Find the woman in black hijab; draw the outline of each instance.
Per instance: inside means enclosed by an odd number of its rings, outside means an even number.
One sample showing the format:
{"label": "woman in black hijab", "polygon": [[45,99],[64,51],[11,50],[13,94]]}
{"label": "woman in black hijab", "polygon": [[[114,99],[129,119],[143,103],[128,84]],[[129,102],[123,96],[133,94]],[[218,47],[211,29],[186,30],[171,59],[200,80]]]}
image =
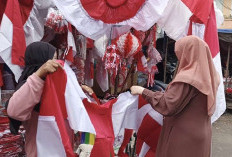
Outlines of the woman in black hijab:
{"label": "woman in black hijab", "polygon": [[25,149],[28,156],[32,157],[36,157],[37,154],[36,149],[36,134],[38,119],[38,115],[40,103],[41,96],[43,91],[44,84],[44,80],[47,74],[55,72],[59,67],[63,67],[58,63],[57,63],[55,59],[57,55],[56,54],[56,50],[53,46],[48,43],[42,42],[36,42],[31,44],[26,48],[25,57],[25,67],[20,78],[18,83],[17,90],[10,99],[7,109],[8,116],[10,117],[10,126],[11,132],[17,134],[20,126],[22,122],[26,131],[26,138]]}

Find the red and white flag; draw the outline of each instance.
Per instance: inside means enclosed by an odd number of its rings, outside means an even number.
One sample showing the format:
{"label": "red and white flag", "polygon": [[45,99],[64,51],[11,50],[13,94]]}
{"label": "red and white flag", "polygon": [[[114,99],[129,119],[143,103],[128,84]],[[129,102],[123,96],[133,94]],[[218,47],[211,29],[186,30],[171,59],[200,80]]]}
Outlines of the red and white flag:
{"label": "red and white flag", "polygon": [[43,32],[44,26],[44,18],[46,17],[47,9],[53,5],[51,1],[47,1],[43,0],[44,1],[34,0],[23,1],[13,0],[7,0],[6,3],[1,2],[0,13],[3,13],[0,23],[0,56],[13,72],[15,76],[16,81],[18,80],[21,74],[22,70],[21,66],[24,66],[24,55],[26,46],[33,42],[41,40],[43,36],[44,30]]}

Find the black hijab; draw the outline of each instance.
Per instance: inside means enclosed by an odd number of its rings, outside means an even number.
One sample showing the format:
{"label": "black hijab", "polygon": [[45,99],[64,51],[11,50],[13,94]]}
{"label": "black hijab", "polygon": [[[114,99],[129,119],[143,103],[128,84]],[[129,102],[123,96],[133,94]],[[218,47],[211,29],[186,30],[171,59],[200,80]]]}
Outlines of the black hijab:
{"label": "black hijab", "polygon": [[[45,63],[49,60],[52,59],[56,50],[56,48],[50,44],[45,42],[34,42],[27,46],[25,53],[25,67],[20,78],[19,79],[17,87],[16,85],[16,90],[17,90],[26,82],[27,78],[35,72]],[[21,121],[16,120],[9,117],[10,123],[10,129],[11,133],[15,134],[19,134],[18,133],[19,128],[22,123]],[[40,103],[34,107],[34,111],[39,112],[40,104]],[[6,108],[8,105],[7,103]]]}
{"label": "black hijab", "polygon": [[23,72],[22,73],[21,77],[19,79],[19,83],[25,80],[31,75],[35,72],[45,63],[50,59],[52,59],[54,55],[56,48],[50,44],[45,42],[35,42],[31,44],[26,48],[25,55],[25,67]]}

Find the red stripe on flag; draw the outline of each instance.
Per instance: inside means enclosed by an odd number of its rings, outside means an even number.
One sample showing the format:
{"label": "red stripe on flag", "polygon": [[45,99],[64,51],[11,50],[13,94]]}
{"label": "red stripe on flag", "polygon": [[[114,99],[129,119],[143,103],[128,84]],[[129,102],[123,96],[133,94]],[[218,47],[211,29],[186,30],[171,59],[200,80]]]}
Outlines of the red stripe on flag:
{"label": "red stripe on flag", "polygon": [[124,153],[124,151],[127,145],[130,141],[131,136],[132,138],[133,130],[129,129],[125,129],[123,142],[119,150],[118,156],[121,157],[129,157],[128,154]]}
{"label": "red stripe on flag", "polygon": [[0,24],[1,26],[2,17],[4,13],[6,6],[7,0],[0,0],[0,5],[1,3],[0,8]]}
{"label": "red stripe on flag", "polygon": [[24,31],[23,26],[26,21],[28,18],[28,17],[33,5],[33,1],[32,0],[24,2],[25,1],[20,1],[20,4],[18,0],[8,0],[7,3],[5,11],[5,15],[9,18],[13,25],[13,32],[12,51],[12,63],[15,64],[22,66],[24,65],[24,55],[26,47],[26,44]]}
{"label": "red stripe on flag", "polygon": [[95,143],[91,152],[91,157],[113,157],[114,155],[113,145],[114,141],[114,133],[112,121],[112,108],[113,104],[118,100],[116,99],[111,100],[104,104],[100,105],[93,103],[87,101],[89,100],[85,99],[84,98],[83,102],[90,118],[92,123],[93,124],[96,131],[96,134]]}
{"label": "red stripe on flag", "polygon": [[207,44],[208,44],[211,51],[212,57],[214,58],[219,52],[220,51],[219,46],[219,42],[217,30],[216,17],[213,3],[212,5],[210,15],[210,16],[207,23],[205,33],[205,40]]}
{"label": "red stripe on flag", "polygon": [[137,134],[137,138],[143,140],[155,153],[157,145],[161,130],[161,125],[156,122],[148,113],[144,118],[140,126]]}
{"label": "red stripe on flag", "polygon": [[200,19],[202,23],[206,24],[208,20],[208,17],[210,13],[212,4],[213,4],[213,0],[182,0],[182,1],[191,11],[198,19]]}

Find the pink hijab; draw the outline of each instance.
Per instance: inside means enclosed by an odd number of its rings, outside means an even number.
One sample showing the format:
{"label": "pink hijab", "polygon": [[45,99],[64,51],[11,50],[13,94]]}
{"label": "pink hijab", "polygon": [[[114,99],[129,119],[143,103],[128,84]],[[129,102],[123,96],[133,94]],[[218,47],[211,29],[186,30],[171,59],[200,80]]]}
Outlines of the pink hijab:
{"label": "pink hijab", "polygon": [[179,65],[178,70],[176,76],[172,82],[172,83],[177,82],[181,82],[189,84],[193,86],[199,90],[203,94],[207,95],[208,115],[212,116],[215,110],[216,104],[215,106],[216,96],[217,90],[220,82],[220,78],[219,75],[216,70],[213,62],[210,50],[208,46],[204,41],[199,38],[195,36],[187,36],[177,41],[175,45],[175,52],[177,57],[179,61]]}

